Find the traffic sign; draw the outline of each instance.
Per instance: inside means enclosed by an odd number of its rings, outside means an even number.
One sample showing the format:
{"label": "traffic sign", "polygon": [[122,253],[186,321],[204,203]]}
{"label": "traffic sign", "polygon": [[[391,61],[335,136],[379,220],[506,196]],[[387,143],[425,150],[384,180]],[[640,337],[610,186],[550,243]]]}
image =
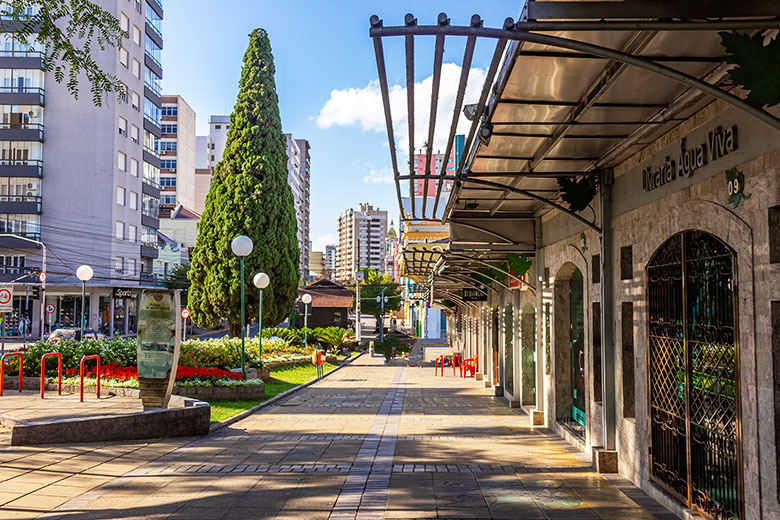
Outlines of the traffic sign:
{"label": "traffic sign", "polygon": [[181,311],[181,317],[186,320],[187,319],[188,319],[190,314],[188,309],[187,308],[183,308]]}
{"label": "traffic sign", "polygon": [[13,285],[8,284],[0,285],[0,312],[4,313],[9,312],[13,312]]}
{"label": "traffic sign", "polygon": [[55,306],[52,304],[47,304],[45,308],[46,313],[51,314],[53,314],[55,311]]}
{"label": "traffic sign", "polygon": [[38,277],[40,283],[45,283],[47,278],[47,276],[45,272],[41,272]]}

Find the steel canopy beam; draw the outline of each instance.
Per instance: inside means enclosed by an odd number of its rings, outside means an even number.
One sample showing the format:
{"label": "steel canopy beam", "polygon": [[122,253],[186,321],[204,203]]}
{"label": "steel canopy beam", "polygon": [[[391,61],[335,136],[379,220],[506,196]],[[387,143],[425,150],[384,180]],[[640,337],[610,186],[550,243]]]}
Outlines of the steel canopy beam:
{"label": "steel canopy beam", "polygon": [[567,208],[543,197],[537,195],[532,192],[514,187],[488,181],[469,178],[467,182],[494,188],[492,189],[502,190],[527,196],[567,214],[594,230],[600,233],[601,231],[600,227],[594,224]]}
{"label": "steel canopy beam", "polygon": [[777,5],[770,1],[758,0],[744,0],[737,2],[722,0],[675,0],[671,2],[661,2],[629,0],[617,2],[579,1],[540,1],[528,2],[528,18],[533,20],[554,19],[599,19],[618,18],[642,20],[655,18],[668,19],[672,18],[695,19],[734,17],[746,18],[750,17],[777,16]]}

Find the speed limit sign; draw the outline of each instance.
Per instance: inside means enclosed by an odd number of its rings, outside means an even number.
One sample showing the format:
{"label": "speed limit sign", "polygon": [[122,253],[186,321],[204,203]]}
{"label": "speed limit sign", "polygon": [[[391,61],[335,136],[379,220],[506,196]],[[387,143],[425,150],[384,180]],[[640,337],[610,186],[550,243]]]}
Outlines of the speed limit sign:
{"label": "speed limit sign", "polygon": [[189,316],[190,314],[188,309],[187,308],[183,308],[181,311],[181,317],[186,320]]}
{"label": "speed limit sign", "polygon": [[51,314],[53,314],[55,311],[55,306],[52,304],[47,304],[45,308],[46,313]]}
{"label": "speed limit sign", "polygon": [[13,285],[7,284],[0,287],[0,312],[6,313],[7,312],[13,312]]}

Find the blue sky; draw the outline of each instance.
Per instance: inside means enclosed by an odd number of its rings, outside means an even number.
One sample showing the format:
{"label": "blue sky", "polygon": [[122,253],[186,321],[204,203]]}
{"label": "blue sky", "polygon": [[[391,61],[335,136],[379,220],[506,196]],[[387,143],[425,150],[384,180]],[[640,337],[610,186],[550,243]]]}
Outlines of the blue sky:
{"label": "blue sky", "polygon": [[[448,13],[454,25],[467,25],[473,13],[482,15],[486,26],[500,27],[507,15],[516,19],[524,2],[499,0],[479,3],[473,1],[358,1],[164,0],[163,90],[166,95],[182,95],[197,113],[198,135],[206,134],[209,115],[232,113],[243,57],[251,30],[260,26],[269,32],[276,68],[276,82],[284,131],[309,140],[311,147],[311,239],[316,250],[336,239],[337,214],[364,201],[389,211],[397,225],[398,208],[390,175],[390,156],[376,84],[377,72],[372,42],[368,35],[368,18],[376,13],[389,25],[402,25],[405,12],[416,14],[420,24],[434,24],[439,11]],[[385,43],[390,85],[398,85],[393,95],[394,119],[405,112],[402,39],[396,38]],[[416,43],[416,79],[423,87],[431,74],[433,38]],[[480,74],[488,65],[492,50],[487,43],[478,45],[472,71],[466,103],[481,87]],[[447,44],[444,63],[461,64],[462,43]],[[439,114],[449,122],[452,102],[443,94]],[[443,76],[443,90],[449,89],[448,77],[457,77],[460,68],[452,66]],[[403,124],[399,129],[402,163],[406,163]]]}

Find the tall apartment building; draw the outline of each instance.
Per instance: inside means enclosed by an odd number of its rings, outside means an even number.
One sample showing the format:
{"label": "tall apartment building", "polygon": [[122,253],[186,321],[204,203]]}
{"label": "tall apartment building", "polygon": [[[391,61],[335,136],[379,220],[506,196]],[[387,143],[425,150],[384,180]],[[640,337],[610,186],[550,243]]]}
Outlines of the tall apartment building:
{"label": "tall apartment building", "polygon": [[230,125],[230,116],[224,115],[212,115],[209,120],[209,134],[205,136],[197,136],[195,150],[195,199],[192,209],[198,213],[202,213],[205,207],[205,201],[213,176],[217,164],[221,161],[226,145],[227,135]]}
{"label": "tall apartment building", "polygon": [[385,267],[385,243],[387,232],[388,216],[387,211],[378,210],[367,204],[360,204],[357,210],[348,209],[341,214],[338,219],[338,226],[339,240],[336,258],[335,281],[348,282],[354,280],[354,274],[360,267],[369,267],[384,273]]}
{"label": "tall apartment building", "polygon": [[[463,154],[465,143],[465,136],[460,134],[456,134],[453,144],[453,148],[447,160],[446,171],[446,175],[454,175],[457,166]],[[423,193],[430,197],[434,197],[437,192],[437,180],[429,179],[426,192],[425,181],[419,179],[415,181],[415,194],[422,197]],[[436,175],[440,174],[442,166],[445,160],[445,154],[441,153],[432,153],[430,161],[430,174]],[[414,154],[414,166],[416,175],[426,175],[426,153],[421,149],[419,154]],[[446,181],[442,188],[442,192],[447,193],[451,191],[452,187],[452,181]]]}
{"label": "tall apartment building", "polygon": [[[14,283],[14,312],[6,316],[4,326],[7,335],[39,334],[45,304],[54,304],[55,310],[45,321],[59,327],[76,326],[81,322],[81,284],[74,274],[81,264],[91,265],[95,275],[87,284],[87,326],[109,333],[124,333],[135,329],[137,290],[151,277],[153,260],[158,256],[157,241],[160,160],[157,141],[160,136],[162,20],[163,10],[159,0],[94,0],[114,16],[129,35],[120,48],[92,49],[93,59],[102,70],[117,77],[127,89],[120,99],[111,94],[104,97],[102,107],[94,107],[86,78],[80,76],[81,97],[77,100],[42,66],[41,48],[37,43],[25,44],[17,39],[11,22],[0,20],[2,34],[0,103],[4,112],[0,132],[0,281]],[[39,284],[45,252],[46,289]],[[18,326],[20,316],[33,325],[23,332]],[[39,7],[25,7],[22,14],[33,15]]]}
{"label": "tall apartment building", "polygon": [[294,200],[297,224],[297,236],[300,253],[300,272],[303,280],[307,280],[309,275],[310,227],[310,147],[308,141],[304,139],[296,139],[290,134],[285,134],[287,146],[288,161],[287,165],[288,173],[288,180]]}
{"label": "tall apartment building", "polygon": [[162,96],[161,138],[159,144],[159,149],[161,162],[160,177],[161,192],[160,197],[160,214],[162,218],[169,217],[171,213],[179,204],[191,209],[194,208],[196,197],[195,161],[196,155],[196,115],[194,111],[181,96]]}
{"label": "tall apartment building", "polygon": [[337,247],[334,245],[325,245],[325,267],[328,271],[330,277],[334,277],[336,270],[336,263]]}

